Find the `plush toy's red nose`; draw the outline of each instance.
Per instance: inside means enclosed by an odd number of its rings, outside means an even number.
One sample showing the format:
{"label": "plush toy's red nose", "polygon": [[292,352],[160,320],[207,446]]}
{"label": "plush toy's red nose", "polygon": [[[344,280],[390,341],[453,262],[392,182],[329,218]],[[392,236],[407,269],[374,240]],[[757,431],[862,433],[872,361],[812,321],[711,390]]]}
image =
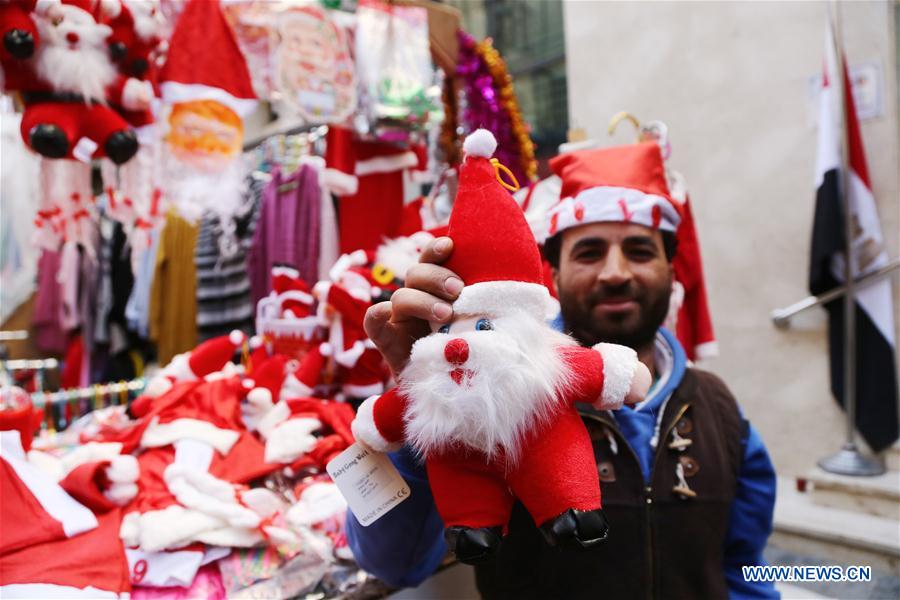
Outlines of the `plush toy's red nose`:
{"label": "plush toy's red nose", "polygon": [[469,347],[465,340],[460,338],[455,338],[446,344],[444,353],[446,360],[452,364],[457,365],[463,364],[467,361],[469,353]]}
{"label": "plush toy's red nose", "polygon": [[66,35],[66,40],[70,43],[74,44],[78,42],[79,41],[79,37],[77,33],[73,32],[68,32]]}

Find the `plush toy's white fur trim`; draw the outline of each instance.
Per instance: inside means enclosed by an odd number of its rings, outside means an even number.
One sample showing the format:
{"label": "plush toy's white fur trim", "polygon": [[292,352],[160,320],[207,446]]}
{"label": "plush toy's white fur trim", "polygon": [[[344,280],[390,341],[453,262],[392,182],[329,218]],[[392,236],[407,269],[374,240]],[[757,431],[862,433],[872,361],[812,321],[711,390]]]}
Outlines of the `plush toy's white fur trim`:
{"label": "plush toy's white fur trim", "polygon": [[77,467],[83,464],[100,461],[112,461],[120,456],[123,445],[118,442],[111,442],[107,443],[99,442],[90,442],[77,446],[73,451],[65,455],[61,459],[61,465],[66,475]]}
{"label": "plush toy's white fur trim", "polygon": [[240,528],[256,528],[260,522],[260,516],[252,510],[239,503],[235,486],[230,483],[215,477],[209,473],[197,470],[190,466],[174,463],[167,467],[164,473],[164,479],[169,490],[181,504],[187,508],[196,510],[224,521],[229,525]]}
{"label": "plush toy's white fur trim", "polygon": [[311,450],[316,444],[318,440],[312,433],[322,427],[322,422],[314,418],[294,418],[286,421],[274,427],[267,437],[265,449],[265,463],[290,463]]}
{"label": "plush toy's white fur trim", "polygon": [[[404,416],[406,441],[423,456],[459,443],[494,457],[502,450],[508,465],[514,465],[519,457],[523,437],[548,421],[557,412],[559,399],[571,386],[571,371],[563,359],[559,348],[575,344],[571,338],[553,330],[541,319],[523,312],[514,312],[506,316],[493,319],[494,331],[452,331],[448,334],[435,334],[419,339],[413,346],[409,363],[400,376],[400,390],[409,400]],[[450,376],[451,366],[443,355],[446,344],[455,337],[465,340],[469,348],[469,359],[459,367],[471,371],[467,381],[460,386]]]}
{"label": "plush toy's white fur trim", "polygon": [[489,131],[485,129],[478,129],[466,137],[463,148],[466,155],[488,158],[492,157],[497,147],[497,142],[493,134]]}
{"label": "plush toy's white fur trim", "polygon": [[375,262],[391,270],[396,278],[405,281],[409,268],[418,263],[421,252],[425,245],[433,236],[426,232],[419,232],[424,234],[407,237],[403,236],[387,240],[377,248]]}
{"label": "plush toy's white fur trim", "polygon": [[137,547],[146,552],[156,552],[168,549],[179,548],[197,541],[224,547],[251,547],[262,541],[262,537],[256,528],[235,527],[216,517],[199,510],[190,509],[179,505],[172,505],[163,509],[141,513],[133,512],[126,515],[120,529],[120,536],[126,546]]}
{"label": "plush toy's white fur trim", "polygon": [[106,498],[118,506],[126,506],[138,493],[138,486],[134,483],[115,483],[102,493]]}
{"label": "plush toy's white fur trim", "polygon": [[288,404],[283,401],[279,401],[266,413],[257,426],[257,429],[264,439],[268,438],[272,430],[280,423],[288,419],[291,413]]}
{"label": "plush toy's white fur trim", "polygon": [[488,281],[465,286],[457,299],[453,304],[454,313],[461,315],[480,315],[496,317],[508,314],[514,311],[523,311],[536,318],[545,319],[549,309],[552,305],[552,299],[547,288],[540,284],[515,281]]}
{"label": "plush toy's white fur trim", "polygon": [[140,470],[139,464],[136,458],[131,455],[120,455],[113,458],[106,470],[106,475],[111,482],[118,484],[128,484],[136,482],[139,478]]}
{"label": "plush toy's white fur trim", "polygon": [[346,510],[348,505],[336,485],[330,482],[317,482],[304,489],[297,503],[292,506],[287,513],[286,517],[289,523],[297,528],[305,526],[310,527]]}
{"label": "plush toy's white fur trim", "polygon": [[227,454],[239,438],[239,432],[232,430],[221,429],[209,422],[196,419],[184,418],[161,424],[156,416],[147,427],[141,439],[141,446],[145,448],[166,446],[180,440],[189,438],[205,442],[212,446],[222,454]]}
{"label": "plush toy's white fur trim", "polygon": [[355,439],[371,449],[378,452],[392,452],[398,450],[402,447],[402,443],[398,442],[391,442],[382,436],[375,423],[374,416],[374,407],[380,396],[372,396],[365,400],[359,407],[356,417],[350,426]]}
{"label": "plush toy's white fur trim", "polygon": [[153,91],[152,84],[135,78],[128,78],[125,83],[122,89],[122,107],[126,109],[135,111],[149,108],[150,102],[153,97]]}
{"label": "plush toy's white fur trim", "polygon": [[603,366],[604,382],[601,397],[594,403],[595,407],[601,410],[616,410],[622,407],[626,396],[629,391],[639,361],[636,352],[631,348],[617,344],[599,343],[592,348],[600,353],[603,360]]}
{"label": "plush toy's white fur trim", "polygon": [[385,388],[384,384],[380,382],[366,385],[348,384],[343,384],[342,389],[343,393],[354,398],[360,398],[383,393]]}

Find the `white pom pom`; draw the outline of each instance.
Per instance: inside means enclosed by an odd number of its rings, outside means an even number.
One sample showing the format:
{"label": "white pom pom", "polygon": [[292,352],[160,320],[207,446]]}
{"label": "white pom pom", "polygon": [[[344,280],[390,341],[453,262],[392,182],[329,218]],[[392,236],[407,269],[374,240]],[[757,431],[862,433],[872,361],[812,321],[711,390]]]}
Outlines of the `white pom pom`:
{"label": "white pom pom", "polygon": [[238,346],[242,345],[245,339],[245,335],[242,331],[238,330],[234,330],[229,333],[229,340],[233,345]]}
{"label": "white pom pom", "polygon": [[495,138],[491,132],[485,129],[478,129],[465,138],[463,149],[466,155],[490,158],[496,150],[497,142]]}
{"label": "white pom pom", "polygon": [[121,484],[136,482],[139,476],[139,464],[135,457],[131,455],[120,455],[113,458],[110,465],[106,469],[106,474],[110,481]]}

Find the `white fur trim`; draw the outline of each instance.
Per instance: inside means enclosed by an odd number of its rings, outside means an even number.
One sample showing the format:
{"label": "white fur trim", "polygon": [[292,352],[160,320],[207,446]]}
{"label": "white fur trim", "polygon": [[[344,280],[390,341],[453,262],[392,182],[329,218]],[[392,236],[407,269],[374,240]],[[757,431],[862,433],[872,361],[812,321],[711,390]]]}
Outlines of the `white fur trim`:
{"label": "white fur trim", "polygon": [[239,438],[239,433],[233,430],[221,429],[208,422],[196,419],[184,418],[161,424],[155,417],[146,429],[141,439],[140,445],[144,448],[160,447],[169,445],[183,439],[192,439],[207,443],[223,454],[227,454]]}
{"label": "white fur trim", "polygon": [[267,437],[265,449],[265,463],[290,463],[311,450],[316,444],[318,440],[312,433],[322,427],[322,422],[314,418],[294,418],[286,421],[273,428]]}
{"label": "white fur trim", "polygon": [[466,156],[481,157],[488,158],[492,157],[497,147],[497,143],[496,139],[492,133],[485,129],[477,129],[466,137],[463,147]]}
{"label": "white fur trim", "polygon": [[160,375],[151,379],[145,389],[144,394],[153,398],[156,398],[164,394],[172,388],[174,384],[171,378],[167,376]]}
{"label": "white fur trim", "polygon": [[374,418],[374,405],[381,396],[371,396],[362,403],[358,409],[356,417],[350,426],[355,439],[373,450],[380,452],[392,452],[400,449],[402,446],[402,442],[391,442],[384,438],[378,430]]}
{"label": "white fur trim", "polygon": [[276,426],[289,418],[291,413],[287,403],[283,401],[278,401],[273,407],[259,422],[257,429],[263,438],[266,439]]}
{"label": "white fur trim", "polygon": [[326,357],[330,357],[334,351],[333,345],[327,342],[322,342],[319,347],[319,350],[322,355]]}
{"label": "white fur trim", "polygon": [[[657,226],[659,230],[676,231],[681,219],[675,206],[666,198],[631,188],[610,186],[599,186],[581,191],[576,197],[565,198],[546,215],[548,219],[555,214],[557,219],[555,231],[551,235],[574,226],[597,222],[628,222],[653,228],[653,210],[657,205],[660,210],[660,220]],[[625,205],[624,211],[621,204]]]}
{"label": "white fur trim", "polygon": [[160,87],[162,98],[165,102],[171,104],[203,99],[217,101],[232,109],[242,118],[246,117],[256,108],[258,100],[250,98],[238,98],[219,88],[198,84],[189,84],[172,81],[165,81]]}
{"label": "white fur trim", "polygon": [[229,340],[233,345],[238,346],[242,345],[246,339],[246,335],[242,331],[238,330],[232,330],[229,334]]}
{"label": "white fur trim", "polygon": [[100,461],[112,461],[120,456],[122,448],[122,443],[116,442],[105,443],[97,442],[89,442],[78,446],[71,452],[61,457],[61,465],[66,475],[77,467],[83,464]]}
{"label": "white fur trim", "polygon": [[269,389],[262,387],[257,387],[250,390],[250,391],[247,395],[247,401],[258,409],[267,410],[271,409],[273,405],[273,399],[271,391]]}
{"label": "white fur trim", "polygon": [[335,484],[328,482],[317,482],[304,489],[297,503],[292,506],[287,513],[286,517],[289,523],[297,529],[304,526],[310,527],[342,512],[347,509],[347,503]]}
{"label": "white fur trim", "polygon": [[115,483],[102,493],[106,498],[118,506],[124,506],[137,496],[139,489],[135,483]]}
{"label": "white fur trim", "polygon": [[366,349],[365,346],[361,340],[357,340],[350,348],[335,353],[335,360],[338,364],[347,368],[351,368],[354,367]]}
{"label": "white fur trim", "polygon": [[616,410],[622,407],[626,396],[630,389],[638,363],[637,353],[631,348],[617,344],[599,343],[592,347],[601,354],[603,361],[603,373],[604,377],[603,390],[600,398],[594,403],[594,407],[603,410]]}
{"label": "white fur trim", "polygon": [[139,464],[136,458],[130,455],[120,455],[113,458],[110,465],[106,469],[106,475],[113,484],[130,484],[135,482],[139,479],[140,469]]}
{"label": "white fur trim", "polygon": [[248,547],[256,545],[262,541],[262,537],[256,528],[235,527],[216,517],[199,510],[190,509],[179,505],[171,505],[164,509],[151,511],[140,514],[135,512],[129,513],[123,521],[120,531],[120,536],[127,546],[138,547],[145,552],[157,552],[169,549],[179,548],[198,541],[217,546]]}
{"label": "white fur trim", "polygon": [[362,176],[379,173],[388,173],[405,170],[417,166],[418,162],[418,157],[414,152],[408,151],[402,153],[385,156],[378,156],[367,160],[357,161],[355,168],[355,176]]}
{"label": "white fur trim", "polygon": [[355,398],[360,398],[383,393],[385,389],[384,383],[378,382],[366,385],[350,384],[345,384],[342,386],[342,390],[345,395]]}
{"label": "white fur trim", "polygon": [[717,341],[711,341],[695,345],[694,352],[698,360],[701,360],[715,357],[719,355],[719,349]]}
{"label": "white fur trim", "polygon": [[164,480],[170,492],[185,507],[219,519],[231,526],[241,528],[256,528],[260,522],[260,515],[239,503],[237,489],[233,484],[217,478],[207,472],[199,471],[189,466],[173,463],[167,467],[164,473]]}
{"label": "white fur trim", "polygon": [[453,304],[454,313],[465,315],[484,315],[497,317],[510,314],[514,311],[518,310],[526,312],[539,319],[544,319],[551,304],[551,297],[547,288],[540,284],[515,281],[488,281],[465,286],[457,299]]}
{"label": "white fur trim", "polygon": [[323,184],[329,191],[339,196],[352,196],[356,194],[358,190],[358,179],[355,175],[350,175],[333,168],[325,168],[323,175]]}
{"label": "white fur trim", "polygon": [[153,97],[153,89],[150,83],[132,77],[127,79],[123,87],[122,94],[122,106],[127,110],[137,111],[149,108],[151,100]]}

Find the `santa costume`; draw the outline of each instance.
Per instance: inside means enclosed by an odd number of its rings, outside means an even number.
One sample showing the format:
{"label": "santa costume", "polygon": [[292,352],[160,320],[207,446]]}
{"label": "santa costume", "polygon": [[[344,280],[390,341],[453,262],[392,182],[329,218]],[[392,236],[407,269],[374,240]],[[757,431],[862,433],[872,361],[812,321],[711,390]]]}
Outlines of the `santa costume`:
{"label": "santa costume", "polygon": [[352,427],[356,439],[376,451],[396,450],[404,440],[424,458],[438,513],[445,523],[448,544],[462,562],[477,563],[495,552],[508,522],[515,497],[520,499],[551,544],[595,545],[605,538],[607,528],[602,513],[599,481],[591,443],[574,403],[587,402],[602,410],[615,409],[643,394],[649,384],[649,374],[632,349],[609,344],[582,349],[570,338],[551,330],[545,321],[552,302],[546,289],[537,245],[520,208],[499,182],[490,157],[497,145],[492,135],[481,129],[468,137],[464,146],[467,155],[447,234],[454,240],[454,252],[445,266],[459,275],[466,285],[453,305],[454,321],[414,344],[408,365],[399,376],[400,386],[363,402]]}

